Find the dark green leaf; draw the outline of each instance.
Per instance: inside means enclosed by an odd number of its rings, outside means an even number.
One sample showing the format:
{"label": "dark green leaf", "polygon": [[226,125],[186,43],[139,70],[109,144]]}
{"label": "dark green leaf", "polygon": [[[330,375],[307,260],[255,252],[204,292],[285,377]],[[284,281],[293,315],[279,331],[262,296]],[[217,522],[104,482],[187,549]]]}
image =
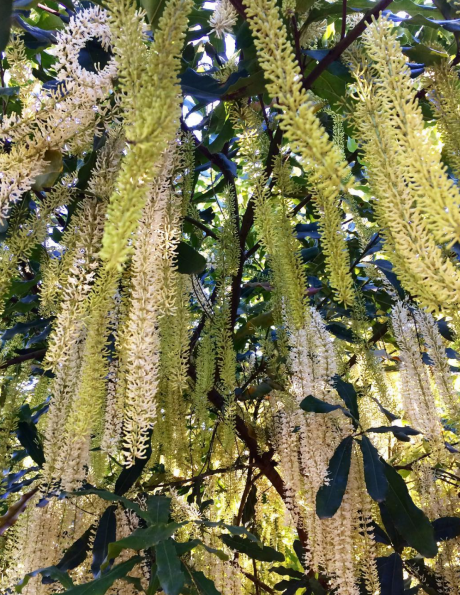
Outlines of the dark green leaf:
{"label": "dark green leaf", "polygon": [[12,0],[1,0],[0,5],[0,52],[4,51],[8,43],[9,39],[11,23],[12,9],[13,4]]}
{"label": "dark green leaf", "polygon": [[167,523],[169,519],[170,508],[171,498],[165,496],[159,495],[155,495],[153,496],[149,496],[147,500],[147,505],[148,515],[150,523],[154,524],[163,523]]}
{"label": "dark green leaf", "polygon": [[301,579],[285,580],[281,581],[274,585],[275,590],[279,591],[283,591],[283,595],[294,595],[299,589],[304,588],[308,586],[308,580],[305,576]]}
{"label": "dark green leaf", "polygon": [[123,549],[132,549],[138,551],[152,547],[169,538],[185,523],[169,523],[167,524],[159,524],[144,528],[140,528],[134,531],[130,536],[112,543],[108,547],[107,559],[102,566],[102,570],[108,565],[108,561],[116,558]]}
{"label": "dark green leaf", "polygon": [[175,549],[172,539],[168,539],[159,543],[155,549],[156,554],[157,574],[162,590],[168,595],[179,595],[185,583],[185,576],[181,569],[181,563]]}
{"label": "dark green leaf", "polygon": [[182,90],[185,95],[190,95],[201,102],[208,103],[214,102],[220,100],[235,83],[242,77],[247,77],[248,73],[244,70],[239,72],[232,73],[224,83],[221,83],[211,76],[206,74],[199,74],[191,68],[188,68],[180,77]]}
{"label": "dark green leaf", "polygon": [[352,331],[346,327],[338,323],[332,323],[328,325],[327,324],[326,329],[338,338],[351,343],[355,343],[356,339]]}
{"label": "dark green leaf", "polygon": [[176,253],[177,251],[177,265],[179,273],[186,274],[200,274],[206,269],[206,259],[196,250],[186,243],[181,241],[177,246]]}
{"label": "dark green leaf", "polygon": [[56,566],[59,570],[64,571],[72,570],[82,564],[86,558],[90,545],[90,538],[95,528],[92,526],[79,538],[71,545],[62,558]]}
{"label": "dark green leaf", "polygon": [[388,491],[388,482],[385,475],[385,471],[378,452],[369,439],[363,434],[360,445],[363,456],[365,481],[368,493],[375,501],[380,502],[385,499]]}
{"label": "dark green leaf", "polygon": [[115,484],[114,491],[116,495],[123,495],[133,486],[142,473],[150,457],[152,450],[151,448],[150,437],[148,443],[148,448],[145,454],[145,458],[140,459],[136,457],[134,464],[130,467],[124,467]]}
{"label": "dark green leaf", "polygon": [[0,96],[9,97],[14,96],[19,94],[20,87],[0,87]]}
{"label": "dark green leaf", "polygon": [[213,581],[205,576],[202,571],[191,571],[191,576],[194,583],[198,590],[201,595],[220,595],[220,592],[217,590]]}
{"label": "dark green leaf", "polygon": [[73,582],[66,572],[61,571],[55,566],[50,566],[52,567],[43,568],[27,574],[19,584],[15,586],[15,593],[22,593],[23,590],[27,585],[31,578],[36,576],[41,573],[44,578],[52,579],[50,580],[54,581],[58,581],[62,584],[65,589],[71,589],[73,586]]}
{"label": "dark green leaf", "polygon": [[381,427],[370,428],[365,431],[373,433],[392,433],[398,439],[405,442],[410,442],[410,436],[420,435],[420,432],[408,426],[379,426]]}
{"label": "dark green leaf", "polygon": [[116,519],[115,512],[117,508],[116,506],[109,506],[104,512],[100,520],[94,541],[93,548],[93,560],[91,568],[94,576],[97,576],[100,570],[101,565],[107,556],[108,547],[109,543],[116,541]]}
{"label": "dark green leaf", "polygon": [[279,567],[272,567],[269,572],[273,572],[282,576],[288,576],[292,578],[301,578],[305,575],[303,573],[291,568],[281,567],[277,566]]}
{"label": "dark green leaf", "polygon": [[303,410],[307,412],[322,413],[328,413],[338,409],[342,409],[342,407],[338,405],[332,405],[317,398],[311,395],[309,395],[301,401],[300,406]]}
{"label": "dark green leaf", "polygon": [[434,537],[434,532],[433,527],[424,513],[414,503],[409,493],[406,485],[402,477],[388,464],[384,463],[385,474],[387,478],[389,486],[387,497],[385,503],[388,513],[398,531],[411,547],[417,550],[422,556],[430,558],[437,554],[437,546]]}
{"label": "dark green leaf", "polygon": [[138,556],[134,556],[125,562],[115,566],[109,571],[91,582],[75,586],[65,592],[68,595],[104,595],[116,580],[120,579],[127,575],[142,559]]}
{"label": "dark green leaf", "polygon": [[460,535],[460,518],[456,517],[443,517],[431,522],[434,528],[435,540],[438,541],[444,541],[452,539]]}
{"label": "dark green leaf", "polygon": [[96,495],[103,499],[107,501],[114,502],[120,502],[127,508],[132,510],[139,516],[147,521],[150,519],[148,511],[143,511],[138,504],[122,496],[109,492],[105,490],[101,490],[96,488],[91,488],[87,489],[83,489],[75,492],[69,492],[70,495],[75,496],[80,496],[92,494]]}
{"label": "dark green leaf", "polygon": [[381,595],[404,595],[403,565],[401,557],[398,553],[394,553],[387,557],[381,557],[377,558],[377,566],[381,590]]}
{"label": "dark green leaf", "polygon": [[389,410],[385,409],[375,397],[371,397],[372,399],[377,405],[379,409],[387,418],[389,422],[392,422],[397,420],[401,418],[390,412]]}
{"label": "dark green leaf", "polygon": [[236,536],[232,537],[228,535],[221,535],[220,538],[227,546],[256,560],[270,562],[276,562],[274,561],[283,562],[284,560],[284,555],[273,548],[266,546],[261,546],[247,538]]}
{"label": "dark green leaf", "polygon": [[39,438],[37,429],[35,423],[20,421],[17,425],[16,434],[19,441],[26,450],[29,456],[41,467],[44,465],[45,461],[43,447]]}
{"label": "dark green leaf", "polygon": [[353,437],[349,436],[340,443],[337,448],[329,463],[327,476],[330,483],[322,485],[316,494],[316,512],[319,518],[330,518],[334,516],[341,504],[347,485],[352,453]]}
{"label": "dark green leaf", "polygon": [[352,384],[348,382],[343,381],[339,375],[332,376],[332,383],[334,387],[337,391],[340,397],[342,398],[353,417],[357,421],[353,422],[359,421],[359,413],[357,399],[357,394]]}

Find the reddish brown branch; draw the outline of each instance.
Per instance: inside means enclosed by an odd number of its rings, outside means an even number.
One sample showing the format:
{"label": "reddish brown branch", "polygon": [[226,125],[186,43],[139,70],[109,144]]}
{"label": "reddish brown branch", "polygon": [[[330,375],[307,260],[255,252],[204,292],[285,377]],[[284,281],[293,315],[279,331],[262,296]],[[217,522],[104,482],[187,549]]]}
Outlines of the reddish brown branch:
{"label": "reddish brown branch", "polygon": [[304,89],[310,89],[313,84],[326,69],[335,61],[340,58],[343,53],[364,31],[368,23],[372,22],[372,18],[378,18],[381,12],[387,8],[391,4],[392,0],[381,0],[372,9],[368,11],[358,24],[327,54],[303,80]]}
{"label": "reddish brown branch", "polygon": [[20,514],[24,511],[28,503],[31,499],[37,492],[39,488],[38,486],[33,489],[22,496],[16,503],[11,506],[5,514],[0,519],[0,536],[4,534],[5,531],[11,527],[16,523],[18,519]]}

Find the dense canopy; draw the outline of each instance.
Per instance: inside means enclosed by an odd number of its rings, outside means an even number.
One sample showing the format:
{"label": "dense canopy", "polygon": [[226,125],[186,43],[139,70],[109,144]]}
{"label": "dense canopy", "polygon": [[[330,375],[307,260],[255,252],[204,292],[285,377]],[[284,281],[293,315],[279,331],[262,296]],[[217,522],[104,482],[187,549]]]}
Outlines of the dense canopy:
{"label": "dense canopy", "polygon": [[460,595],[460,271],[460,2],[453,0],[223,0],[0,0],[0,516],[0,593],[92,595],[277,595]]}

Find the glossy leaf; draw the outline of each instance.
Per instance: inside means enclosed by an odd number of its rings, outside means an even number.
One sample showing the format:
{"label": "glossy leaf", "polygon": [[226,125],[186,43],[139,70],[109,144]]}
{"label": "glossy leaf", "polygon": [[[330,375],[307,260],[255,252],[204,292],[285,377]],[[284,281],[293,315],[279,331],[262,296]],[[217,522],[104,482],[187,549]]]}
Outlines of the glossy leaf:
{"label": "glossy leaf", "polygon": [[389,515],[395,526],[398,531],[411,547],[417,550],[422,556],[430,558],[434,557],[437,553],[437,547],[434,535],[434,529],[427,517],[414,503],[409,493],[406,485],[402,477],[388,464],[384,463],[385,474],[387,478],[389,486],[388,493],[385,501],[385,505]]}
{"label": "glossy leaf", "polygon": [[116,541],[116,519],[115,512],[117,508],[116,506],[109,506],[104,512],[99,522],[93,545],[93,561],[91,567],[94,576],[97,576],[100,570],[101,565],[106,558],[109,544]]}
{"label": "glossy leaf", "polygon": [[115,484],[114,493],[117,495],[123,495],[133,486],[142,473],[150,457],[152,451],[150,441],[149,439],[149,445],[144,458],[140,459],[136,458],[133,465],[129,467],[124,467],[119,476]]}
{"label": "glossy leaf", "polygon": [[307,412],[320,413],[327,413],[339,409],[343,408],[339,405],[332,405],[313,396],[309,395],[301,401],[300,406],[303,410]]}
{"label": "glossy leaf", "polygon": [[92,526],[79,538],[71,545],[56,566],[60,571],[68,571],[77,568],[86,559],[88,551],[90,547],[90,538],[94,531],[94,527]]}
{"label": "glossy leaf", "polygon": [[166,523],[168,522],[170,511],[171,498],[165,496],[159,495],[148,496],[147,503],[148,519],[150,524]]}
{"label": "glossy leaf", "polygon": [[221,535],[220,538],[228,547],[246,555],[255,560],[270,562],[284,562],[284,555],[273,548],[268,546],[261,546],[247,538],[237,536]]}
{"label": "glossy leaf", "polygon": [[394,553],[389,556],[377,558],[377,566],[381,590],[381,595],[404,595],[403,565],[401,557],[398,553]]}
{"label": "glossy leaf", "polygon": [[[359,421],[359,414],[357,398],[357,394],[352,384],[348,382],[343,381],[339,375],[335,375],[332,379],[332,383],[334,387],[337,391],[339,395],[343,400],[354,419]],[[354,422],[356,425],[356,421]]]}
{"label": "glossy leaf", "polygon": [[158,544],[155,549],[157,570],[157,576],[162,589],[167,595],[179,595],[185,582],[185,576],[181,568],[181,563],[175,549],[172,539],[167,539]]}
{"label": "glossy leaf", "polygon": [[442,517],[432,522],[433,527],[436,541],[444,541],[452,539],[460,536],[460,518],[456,517]]}
{"label": "glossy leaf", "polygon": [[193,274],[200,274],[206,269],[206,259],[200,253],[187,243],[181,241],[177,246],[177,266],[179,273],[192,275]]}
{"label": "glossy leaf", "polygon": [[363,435],[359,444],[363,455],[364,471],[365,481],[367,490],[372,499],[378,502],[385,500],[388,490],[388,482],[386,478],[384,467],[380,459],[380,455],[367,436]]}
{"label": "glossy leaf", "polygon": [[96,579],[91,582],[75,586],[66,591],[66,595],[104,595],[109,590],[116,580],[120,579],[127,575],[142,559],[138,556],[134,556],[128,560],[114,567],[99,578]]}
{"label": "glossy leaf", "polygon": [[123,549],[131,549],[139,551],[145,549],[155,546],[159,543],[171,537],[177,530],[181,526],[186,523],[175,523],[166,523],[154,525],[146,528],[140,528],[136,530],[129,536],[110,544],[108,548],[107,558],[101,568],[104,570],[108,566],[108,561],[116,558]]}
{"label": "glossy leaf", "polygon": [[8,42],[10,33],[13,0],[1,0],[0,5],[0,52],[3,52]]}
{"label": "glossy leaf", "polygon": [[352,452],[353,438],[350,436],[343,440],[336,449],[329,463],[328,470],[328,474],[329,483],[322,486],[318,491],[316,497],[316,512],[319,518],[332,518],[340,507],[347,486]]}
{"label": "glossy leaf", "polygon": [[45,458],[43,450],[43,447],[39,438],[37,428],[35,424],[31,422],[20,421],[17,425],[16,434],[19,441],[26,450],[28,455],[41,467],[45,464]]}

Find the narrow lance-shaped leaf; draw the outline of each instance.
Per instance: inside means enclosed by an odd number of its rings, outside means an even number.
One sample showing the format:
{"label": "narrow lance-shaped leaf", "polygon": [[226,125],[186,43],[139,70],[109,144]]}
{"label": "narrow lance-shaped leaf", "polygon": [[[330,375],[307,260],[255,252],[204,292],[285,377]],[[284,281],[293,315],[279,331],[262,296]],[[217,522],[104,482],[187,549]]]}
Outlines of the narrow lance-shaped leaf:
{"label": "narrow lance-shaped leaf", "polygon": [[105,558],[106,558],[109,544],[116,541],[116,515],[115,517],[116,506],[109,506],[104,512],[100,520],[94,541],[93,548],[93,561],[91,567],[92,571],[95,577],[99,573],[101,565]]}
{"label": "narrow lance-shaped leaf", "polygon": [[319,518],[330,518],[334,516],[341,504],[347,485],[352,453],[353,437],[349,436],[340,443],[337,448],[329,463],[328,472],[328,483],[323,485],[318,491],[316,497],[316,512]]}
{"label": "narrow lance-shaped leaf", "polygon": [[177,529],[187,523],[170,523],[168,524],[159,524],[144,528],[137,529],[129,536],[113,543],[109,544],[106,561],[101,566],[103,571],[108,565],[108,561],[116,558],[123,549],[131,549],[139,551],[156,545],[160,542],[172,536]]}
{"label": "narrow lance-shaped leaf", "polygon": [[332,383],[334,387],[337,391],[339,395],[343,400],[354,419],[353,422],[356,427],[359,420],[359,412],[357,398],[357,394],[352,384],[344,381],[339,375],[332,376]]}
{"label": "narrow lance-shaped leaf", "polygon": [[386,478],[385,471],[378,452],[367,436],[363,435],[360,444],[363,457],[365,482],[366,484],[367,490],[372,499],[378,502],[382,502],[386,497],[388,490],[388,482]]}
{"label": "narrow lance-shaped leaf", "polygon": [[284,562],[284,555],[273,548],[268,546],[262,546],[246,538],[238,537],[240,536],[221,535],[220,538],[227,546],[256,560],[270,562],[276,561],[280,562]]}
{"label": "narrow lance-shaped leaf", "polygon": [[419,552],[422,556],[430,558],[437,554],[437,545],[434,536],[434,530],[432,525],[424,513],[414,503],[409,493],[406,485],[403,479],[396,470],[386,463],[384,463],[385,474],[387,478],[389,486],[388,493],[385,502],[386,508],[396,528],[409,545]]}
{"label": "narrow lance-shaped leaf", "polygon": [[13,0],[1,0],[0,5],[0,52],[3,52],[8,43],[10,33],[12,10]]}
{"label": "narrow lance-shaped leaf", "polygon": [[113,567],[111,570],[104,574],[99,578],[87,583],[75,586],[66,591],[66,595],[104,595],[109,590],[116,580],[120,579],[127,575],[142,559],[140,556],[135,556],[126,561]]}
{"label": "narrow lance-shaped leaf", "polygon": [[179,595],[185,583],[185,576],[181,568],[181,563],[171,538],[158,544],[155,549],[156,554],[157,576],[163,591],[168,595]]}
{"label": "narrow lance-shaped leaf", "polygon": [[309,395],[301,401],[300,406],[303,410],[307,412],[320,413],[328,413],[338,409],[342,409],[341,405],[332,405],[313,396]]}
{"label": "narrow lance-shaped leaf", "polygon": [[389,556],[377,558],[377,566],[381,590],[381,595],[404,595],[403,565],[401,557],[398,553],[394,553]]}

